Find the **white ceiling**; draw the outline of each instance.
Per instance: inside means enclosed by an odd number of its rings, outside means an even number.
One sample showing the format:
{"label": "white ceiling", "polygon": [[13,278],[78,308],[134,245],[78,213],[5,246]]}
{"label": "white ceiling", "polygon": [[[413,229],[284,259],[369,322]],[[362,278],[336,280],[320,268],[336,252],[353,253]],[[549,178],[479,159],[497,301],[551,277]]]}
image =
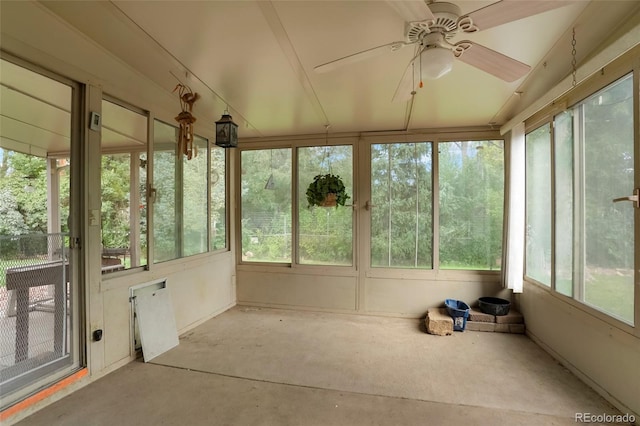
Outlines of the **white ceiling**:
{"label": "white ceiling", "polygon": [[[185,83],[202,96],[193,110],[200,126],[217,120],[227,107],[238,125],[240,139],[315,134],[323,134],[328,123],[331,133],[364,132],[500,125],[504,123],[571,73],[571,29],[576,28],[578,64],[594,52],[616,27],[638,11],[638,1],[581,1],[530,17],[471,34],[456,35],[453,42],[465,39],[471,40],[530,65],[533,71],[513,83],[508,83],[459,61],[455,61],[453,71],[439,80],[428,81],[409,102],[391,102],[394,92],[414,52],[412,47],[386,53],[321,74],[314,71],[315,66],[362,50],[403,39],[404,21],[387,1],[142,1],[82,2],[48,1],[38,7],[53,19],[65,24],[74,34],[95,47],[95,59],[79,53],[73,56],[73,46],[46,47],[49,36],[41,25],[30,25],[29,33],[22,33],[20,19],[34,21],[23,6],[1,2],[3,34],[39,48],[53,56],[58,55],[95,78],[107,93],[143,108],[143,99],[159,99],[147,91],[160,91],[163,108],[179,111],[178,97],[172,91],[177,83]],[[145,87],[117,79],[119,67],[152,80],[152,84]],[[479,0],[455,2],[465,14],[495,2]],[[108,63],[100,58],[105,52],[113,59]]]}

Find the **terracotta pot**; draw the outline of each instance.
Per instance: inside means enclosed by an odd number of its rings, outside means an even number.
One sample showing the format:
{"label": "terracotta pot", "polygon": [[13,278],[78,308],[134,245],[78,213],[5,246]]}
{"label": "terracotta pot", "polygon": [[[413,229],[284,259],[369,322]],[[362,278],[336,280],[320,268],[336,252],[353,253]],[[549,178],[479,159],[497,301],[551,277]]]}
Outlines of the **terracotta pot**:
{"label": "terracotta pot", "polygon": [[320,204],[321,207],[334,207],[337,205],[336,200],[336,194],[334,193],[328,193],[325,198]]}

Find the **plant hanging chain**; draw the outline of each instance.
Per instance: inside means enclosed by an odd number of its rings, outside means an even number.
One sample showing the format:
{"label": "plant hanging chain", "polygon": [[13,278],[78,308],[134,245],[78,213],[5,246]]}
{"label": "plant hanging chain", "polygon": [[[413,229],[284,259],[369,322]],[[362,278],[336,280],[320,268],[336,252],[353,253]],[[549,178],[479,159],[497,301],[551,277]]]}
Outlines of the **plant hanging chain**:
{"label": "plant hanging chain", "polygon": [[330,125],[328,124],[326,125],[325,126],[325,144],[323,156],[321,163],[321,169],[324,167],[325,161],[328,163],[328,174],[331,174],[332,170],[331,169],[331,156],[329,151],[328,140],[328,132]]}
{"label": "plant hanging chain", "polygon": [[572,63],[571,61],[572,67],[572,87],[574,87],[577,85],[576,74],[577,69],[576,66],[576,52],[577,54],[576,47],[575,27],[574,26],[572,33]]}
{"label": "plant hanging chain", "polygon": [[329,148],[330,147],[326,146],[324,148],[324,152],[323,157],[321,163],[321,169],[324,169],[325,161],[328,166],[327,167],[327,171],[330,175],[332,173],[331,166],[331,156],[329,152]]}
{"label": "plant hanging chain", "polygon": [[198,94],[193,92],[188,86],[179,83],[172,92],[178,91],[182,112],[174,119],[179,122],[179,138],[178,136],[179,151],[185,155],[189,161],[191,159],[197,155],[197,147],[193,146],[194,132],[193,122],[195,124],[196,119],[191,113],[195,101],[199,98]]}
{"label": "plant hanging chain", "polygon": [[324,169],[325,161],[328,161],[328,173],[316,175],[313,180],[309,185],[306,192],[306,196],[309,208],[313,206],[328,207],[333,207],[344,206],[346,201],[350,198],[346,193],[346,188],[340,176],[333,175],[331,169],[331,165],[328,142],[328,133],[329,125],[325,125],[325,141],[324,154],[319,168]]}

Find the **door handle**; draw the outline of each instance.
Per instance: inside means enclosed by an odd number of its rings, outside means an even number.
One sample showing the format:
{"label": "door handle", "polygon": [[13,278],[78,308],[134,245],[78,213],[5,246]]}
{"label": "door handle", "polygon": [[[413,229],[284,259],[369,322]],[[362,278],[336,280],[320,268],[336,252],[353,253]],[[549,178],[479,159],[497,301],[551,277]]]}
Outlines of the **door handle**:
{"label": "door handle", "polygon": [[365,209],[368,211],[370,211],[372,207],[375,207],[375,205],[371,204],[371,203],[368,199],[365,204]]}
{"label": "door handle", "polygon": [[148,196],[148,201],[150,204],[154,204],[156,200],[157,192],[156,188],[155,188],[150,185],[148,187],[148,193],[147,198]]}
{"label": "door handle", "polygon": [[631,201],[633,203],[633,207],[636,208],[640,208],[640,188],[636,188],[635,190],[634,188],[634,195],[623,197],[613,199],[613,202]]}

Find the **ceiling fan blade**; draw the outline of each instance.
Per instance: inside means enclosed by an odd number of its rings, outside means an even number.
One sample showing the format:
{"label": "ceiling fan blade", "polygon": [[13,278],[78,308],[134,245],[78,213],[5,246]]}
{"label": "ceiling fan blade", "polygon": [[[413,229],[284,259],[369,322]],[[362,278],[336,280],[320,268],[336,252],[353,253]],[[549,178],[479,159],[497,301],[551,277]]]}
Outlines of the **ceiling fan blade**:
{"label": "ceiling fan blade", "polygon": [[457,58],[461,61],[488,73],[507,82],[512,82],[524,76],[530,71],[531,67],[528,65],[486,47],[470,41],[461,41],[455,46],[464,46],[467,48],[461,52],[454,51]]}
{"label": "ceiling fan blade", "polygon": [[436,19],[424,0],[413,1],[409,0],[387,0],[387,2],[405,22],[411,22],[433,20]]}
{"label": "ceiling fan blade", "polygon": [[[419,52],[409,63],[398,85],[392,100],[394,102],[403,102],[408,100],[412,97],[415,92],[415,80],[414,75],[419,71],[415,69],[414,65],[416,61],[420,56]],[[418,79],[419,81],[419,74]]]}
{"label": "ceiling fan blade", "polygon": [[473,26],[471,30],[466,29],[462,26],[463,30],[470,32],[479,30],[483,30],[521,19],[571,4],[576,3],[576,1],[564,0],[503,0],[474,11],[467,15],[460,18],[459,22],[465,20],[467,17],[472,19]]}
{"label": "ceiling fan blade", "polygon": [[403,41],[397,41],[352,54],[326,63],[317,66],[313,69],[318,73],[325,73],[333,70],[339,67],[373,57],[389,51],[395,51],[413,43],[407,43]]}

